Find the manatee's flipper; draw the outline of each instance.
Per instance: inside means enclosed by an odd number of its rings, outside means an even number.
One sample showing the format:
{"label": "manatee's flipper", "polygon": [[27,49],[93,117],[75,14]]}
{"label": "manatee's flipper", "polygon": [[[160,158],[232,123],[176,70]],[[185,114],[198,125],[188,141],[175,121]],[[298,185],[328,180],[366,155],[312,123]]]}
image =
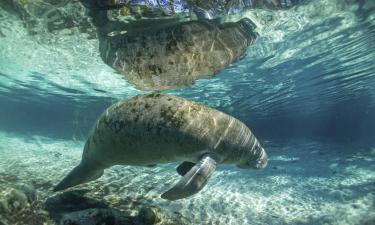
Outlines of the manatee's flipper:
{"label": "manatee's flipper", "polygon": [[93,168],[93,167],[81,162],[78,166],[76,166],[52,191],[60,191],[68,188],[71,187],[97,179],[103,175],[104,171],[103,169],[97,169]]}
{"label": "manatee's flipper", "polygon": [[191,168],[196,164],[191,162],[185,161],[181,163],[176,169],[177,173],[182,176],[183,176],[188,172],[192,169]]}
{"label": "manatee's flipper", "polygon": [[183,198],[188,197],[200,191],[206,184],[209,178],[215,170],[216,166],[216,161],[208,155],[206,155],[184,175],[176,185],[166,192],[161,195],[162,198],[170,200],[177,200]]}

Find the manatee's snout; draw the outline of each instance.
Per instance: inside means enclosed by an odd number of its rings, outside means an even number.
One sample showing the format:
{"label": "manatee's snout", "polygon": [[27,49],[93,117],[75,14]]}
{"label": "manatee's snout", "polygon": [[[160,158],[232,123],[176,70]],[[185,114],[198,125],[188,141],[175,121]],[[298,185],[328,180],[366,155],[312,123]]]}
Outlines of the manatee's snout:
{"label": "manatee's snout", "polygon": [[257,169],[262,169],[266,167],[268,163],[268,158],[266,153],[264,149],[265,148],[261,148],[261,153],[257,160],[255,160],[254,164],[254,168]]}
{"label": "manatee's snout", "polygon": [[268,158],[266,152],[263,148],[259,146],[256,150],[255,155],[256,155],[255,159],[254,156],[247,160],[244,160],[236,166],[242,169],[262,169],[266,167],[268,163]]}

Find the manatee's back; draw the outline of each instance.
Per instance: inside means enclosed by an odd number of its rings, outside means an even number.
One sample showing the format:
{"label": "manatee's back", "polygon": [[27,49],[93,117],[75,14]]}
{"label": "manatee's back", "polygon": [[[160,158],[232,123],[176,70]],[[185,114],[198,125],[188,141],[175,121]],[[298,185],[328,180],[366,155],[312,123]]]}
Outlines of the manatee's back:
{"label": "manatee's back", "polygon": [[209,128],[202,130],[196,129],[198,123],[201,127],[206,126],[199,121],[200,114],[207,114],[207,108],[195,103],[173,96],[158,94],[150,94],[148,95],[139,95],[128,100],[119,102],[113,105],[104,112],[96,124],[87,142],[88,150],[85,150],[86,157],[95,157],[96,160],[101,160],[107,164],[135,164],[133,165],[162,163],[180,160],[187,160],[196,161],[202,152],[208,148],[207,143],[204,138],[198,138],[202,136],[196,133],[209,132]]}

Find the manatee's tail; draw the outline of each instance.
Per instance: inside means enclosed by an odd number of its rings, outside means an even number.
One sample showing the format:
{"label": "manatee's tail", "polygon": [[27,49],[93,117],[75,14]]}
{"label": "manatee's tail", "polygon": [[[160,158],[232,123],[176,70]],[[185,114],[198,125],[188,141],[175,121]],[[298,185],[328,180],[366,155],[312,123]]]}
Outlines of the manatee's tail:
{"label": "manatee's tail", "polygon": [[91,181],[95,180],[102,176],[104,172],[104,169],[97,169],[85,163],[81,163],[77,166],[52,190],[55,191],[60,191],[71,187]]}

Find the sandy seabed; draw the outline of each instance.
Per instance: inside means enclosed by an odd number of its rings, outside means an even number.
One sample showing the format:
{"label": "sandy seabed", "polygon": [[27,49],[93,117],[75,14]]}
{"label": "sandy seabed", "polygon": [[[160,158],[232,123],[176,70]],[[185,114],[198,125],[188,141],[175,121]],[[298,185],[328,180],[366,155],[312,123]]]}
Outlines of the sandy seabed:
{"label": "sandy seabed", "polygon": [[[135,205],[146,205],[159,208],[172,217],[177,217],[186,224],[327,224],[375,224],[375,147],[364,147],[359,145],[337,144],[307,140],[284,141],[277,142],[263,141],[270,160],[267,169],[260,171],[247,171],[238,169],[234,166],[220,165],[205,188],[199,193],[190,198],[171,202],[161,199],[160,195],[180,179],[175,170],[176,164],[169,164],[151,168],[124,166],[115,166],[105,171],[105,175],[97,181],[74,188],[88,190],[94,198],[112,203],[113,207],[120,210],[130,209],[129,202]],[[19,183],[33,184],[42,202],[55,194],[51,190],[80,160],[84,141],[59,140],[38,136],[19,136],[2,132],[0,136],[0,181],[3,186]],[[158,222],[163,225],[163,218]],[[126,202],[127,206],[121,205]]]}

